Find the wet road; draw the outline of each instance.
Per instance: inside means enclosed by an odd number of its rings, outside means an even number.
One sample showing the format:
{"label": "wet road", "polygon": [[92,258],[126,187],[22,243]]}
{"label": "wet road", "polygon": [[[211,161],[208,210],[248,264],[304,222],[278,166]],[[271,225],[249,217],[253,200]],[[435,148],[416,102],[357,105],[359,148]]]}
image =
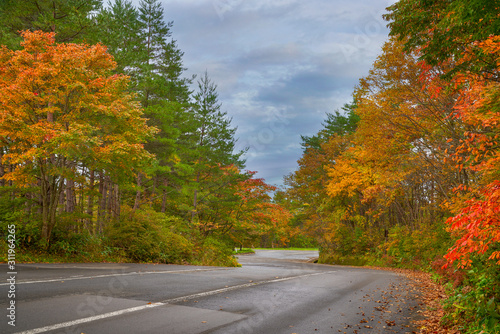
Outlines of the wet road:
{"label": "wet road", "polygon": [[[32,264],[18,265],[15,286],[15,298],[7,297],[12,286],[6,281],[0,285],[0,306],[4,313],[0,325],[0,333],[156,333],[188,334],[205,333],[258,333],[267,334],[318,333],[411,333],[410,318],[417,314],[417,304],[405,278],[391,272],[347,267],[322,265],[305,262],[317,256],[317,252],[295,251],[259,250],[253,255],[240,255],[241,268],[231,268],[135,264]],[[15,301],[15,327],[8,324],[9,303]],[[8,272],[6,265],[0,265],[0,271]]]}

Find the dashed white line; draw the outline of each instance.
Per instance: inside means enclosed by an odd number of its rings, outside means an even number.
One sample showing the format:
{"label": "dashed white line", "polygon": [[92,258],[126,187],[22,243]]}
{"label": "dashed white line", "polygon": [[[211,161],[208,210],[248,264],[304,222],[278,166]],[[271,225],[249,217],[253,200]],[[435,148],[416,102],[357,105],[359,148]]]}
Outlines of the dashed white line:
{"label": "dashed white line", "polygon": [[82,324],[94,321],[113,317],[146,309],[153,308],[182,301],[213,295],[229,291],[255,286],[265,284],[280,282],[295,279],[325,274],[329,272],[325,272],[321,273],[316,273],[280,278],[243,284],[204,292],[180,297],[169,299],[161,302],[149,304],[107,313],[95,316],[75,320],[61,323],[38,328],[16,333],[14,334],[34,334],[41,333]]}
{"label": "dashed white line", "polygon": [[[166,271],[159,271],[137,272],[120,273],[88,276],[78,276],[63,277],[52,279],[32,281],[17,281],[16,283],[17,285],[22,284],[48,283],[66,281],[77,280],[112,277],[119,276],[135,275],[158,274],[173,274],[184,273],[205,271],[220,270],[228,270],[225,268],[210,268],[208,269],[194,269],[188,270]],[[0,286],[11,284],[9,283],[0,283]]]}
{"label": "dashed white line", "polygon": [[165,303],[154,303],[131,308],[107,313],[91,317],[79,319],[62,323],[47,326],[35,329],[25,331],[16,333],[17,334],[34,334],[46,332],[63,328],[70,327],[94,321],[98,320],[112,317],[129,313],[135,312],[146,309],[166,305]]}
{"label": "dashed white line", "polygon": [[271,280],[261,281],[249,283],[228,287],[210,291],[191,295],[180,297],[169,299],[162,302],[166,303],[172,303],[203,297],[230,291],[259,285],[284,281],[300,278],[325,274],[326,273],[314,273],[310,274],[280,278]]}

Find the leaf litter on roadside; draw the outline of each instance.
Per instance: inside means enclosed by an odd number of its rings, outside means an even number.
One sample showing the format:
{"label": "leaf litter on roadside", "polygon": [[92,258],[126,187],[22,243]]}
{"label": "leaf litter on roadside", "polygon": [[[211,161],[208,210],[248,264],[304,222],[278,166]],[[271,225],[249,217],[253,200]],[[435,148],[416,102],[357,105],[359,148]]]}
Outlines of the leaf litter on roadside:
{"label": "leaf litter on roadside", "polygon": [[[363,311],[359,314],[361,318],[358,324],[355,325],[344,323],[344,330],[350,330],[350,333],[361,333],[360,329],[376,329],[382,327],[383,332],[392,332],[414,334],[460,334],[461,332],[454,328],[448,328],[441,325],[441,319],[444,315],[444,311],[442,306],[442,302],[447,296],[443,287],[433,281],[430,274],[422,272],[404,269],[384,268],[371,267],[371,269],[390,270],[408,278],[408,284],[391,284],[385,292],[379,288],[372,293],[381,293],[380,297],[373,294],[367,293],[362,297],[363,302],[369,302],[379,304],[371,309],[372,314],[368,315],[369,311]],[[412,305],[407,302],[406,297],[409,293],[418,300],[418,305]],[[405,312],[418,315],[411,318],[400,316]],[[373,327],[367,324],[374,323]],[[339,329],[339,332],[348,333]],[[386,317],[391,314],[390,318]]]}

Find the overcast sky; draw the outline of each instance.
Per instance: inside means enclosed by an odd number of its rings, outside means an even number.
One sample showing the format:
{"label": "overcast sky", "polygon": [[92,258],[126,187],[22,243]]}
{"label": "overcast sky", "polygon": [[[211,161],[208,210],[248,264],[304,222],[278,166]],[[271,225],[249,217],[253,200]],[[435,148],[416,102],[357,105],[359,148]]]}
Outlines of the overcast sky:
{"label": "overcast sky", "polygon": [[188,68],[186,76],[193,74],[201,75],[206,69],[210,77],[217,85],[222,108],[233,120],[231,124],[237,128],[238,148],[250,147],[246,157],[248,170],[258,171],[257,177],[265,178],[267,183],[278,185],[283,184],[283,176],[293,172],[302,153],[300,135],[313,135],[320,129],[327,112],[333,112],[352,100],[352,92],[359,79],[367,74],[388,35],[386,24],[382,19],[386,7],[395,2],[389,0],[162,0],[166,21],[175,21],[171,32],[184,54],[184,65]]}

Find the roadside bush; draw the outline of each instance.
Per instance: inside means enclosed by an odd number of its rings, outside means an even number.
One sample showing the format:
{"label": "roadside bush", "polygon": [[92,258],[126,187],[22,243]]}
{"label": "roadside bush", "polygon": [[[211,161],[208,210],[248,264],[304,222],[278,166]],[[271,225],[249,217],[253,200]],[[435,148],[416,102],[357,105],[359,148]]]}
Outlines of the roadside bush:
{"label": "roadside bush", "polygon": [[9,225],[15,225],[16,235],[16,242],[17,248],[21,247],[24,248],[32,246],[36,244],[39,238],[39,221],[34,217],[28,217],[24,212],[20,211],[11,211],[13,212],[4,213],[0,219],[0,235],[5,236]]}
{"label": "roadside bush", "polygon": [[120,248],[114,247],[110,244],[108,239],[102,235],[93,235],[84,232],[80,233],[73,233],[66,230],[54,230],[52,239],[49,250],[49,254],[60,256],[69,260],[80,262],[90,262],[113,261],[123,261],[126,257],[124,253]]}
{"label": "roadside bush", "polygon": [[290,238],[289,247],[300,248],[317,248],[318,246],[316,241],[312,237],[308,236],[305,234],[296,234]]}
{"label": "roadside bush", "polygon": [[407,226],[396,225],[389,230],[389,236],[388,241],[380,246],[376,252],[378,257],[385,256],[392,261],[386,265],[415,269],[421,269],[430,268],[433,262],[437,257],[441,258],[452,244],[449,234],[445,230],[443,224],[435,224],[426,228],[424,227],[412,230]]}
{"label": "roadside bush", "polygon": [[446,261],[443,256],[439,256],[433,261],[431,265],[433,270],[439,277],[442,284],[451,284],[455,288],[459,287],[463,282],[466,276],[465,270],[458,269],[451,266],[445,267]]}
{"label": "roadside bush", "polygon": [[197,245],[196,250],[196,260],[193,262],[198,265],[215,266],[222,266],[233,267],[240,266],[236,259],[233,255],[233,249],[231,245],[223,240],[212,237],[208,237],[204,239],[200,239]]}
{"label": "roadside bush", "polygon": [[193,245],[187,238],[172,231],[173,226],[178,223],[178,219],[174,217],[170,217],[148,208],[134,211],[129,207],[123,207],[121,218],[110,224],[106,230],[106,234],[113,246],[122,249],[125,255],[133,261],[146,262],[175,263],[181,263],[190,261],[192,257],[192,253]]}
{"label": "roadside bush", "polygon": [[368,264],[368,259],[364,256],[359,256],[351,255],[353,256],[339,254],[331,252],[321,251],[319,256],[318,263],[325,264],[339,265],[362,266]]}
{"label": "roadside bush", "polygon": [[492,263],[486,259],[486,254],[475,259],[470,270],[467,271],[465,279],[461,285],[457,287],[453,287],[451,283],[448,283],[451,296],[445,303],[445,308],[447,314],[442,321],[446,324],[455,324],[461,326],[462,333],[500,333],[500,272],[497,265]]}

